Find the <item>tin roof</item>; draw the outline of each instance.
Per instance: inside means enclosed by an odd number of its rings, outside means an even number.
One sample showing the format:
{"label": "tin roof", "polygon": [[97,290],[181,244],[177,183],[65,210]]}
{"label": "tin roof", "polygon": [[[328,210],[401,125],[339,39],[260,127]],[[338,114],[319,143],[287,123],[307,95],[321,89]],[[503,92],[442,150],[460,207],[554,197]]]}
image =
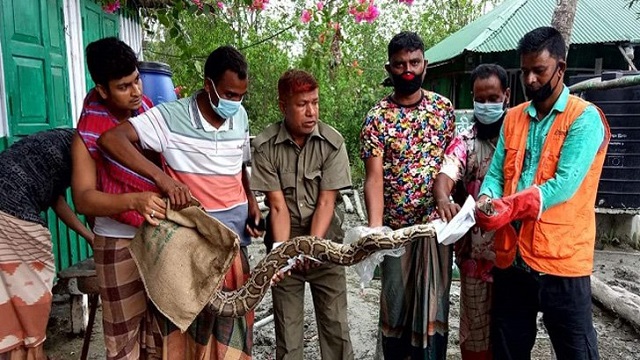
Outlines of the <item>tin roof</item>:
{"label": "tin roof", "polygon": [[[426,51],[425,56],[431,64],[442,62],[453,58],[465,52],[472,52],[485,53],[515,50],[519,39],[529,31],[541,26],[549,25],[556,5],[556,0],[506,0],[494,9],[461,29]],[[571,40],[571,44],[613,43],[640,42],[640,21],[637,8],[629,8],[627,0],[578,0]]]}

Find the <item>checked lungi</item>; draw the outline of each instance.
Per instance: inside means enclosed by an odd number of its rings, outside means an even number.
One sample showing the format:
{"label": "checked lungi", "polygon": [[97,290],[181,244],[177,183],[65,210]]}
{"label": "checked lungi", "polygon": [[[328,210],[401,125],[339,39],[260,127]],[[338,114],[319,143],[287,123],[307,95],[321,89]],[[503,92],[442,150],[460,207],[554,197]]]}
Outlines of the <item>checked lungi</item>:
{"label": "checked lungi", "polygon": [[94,244],[94,256],[103,310],[103,325],[107,359],[111,360],[120,359],[162,359],[162,338],[156,317],[156,311],[151,302],[147,297],[144,286],[135,263],[128,249],[131,239],[106,238],[101,236],[96,236]]}

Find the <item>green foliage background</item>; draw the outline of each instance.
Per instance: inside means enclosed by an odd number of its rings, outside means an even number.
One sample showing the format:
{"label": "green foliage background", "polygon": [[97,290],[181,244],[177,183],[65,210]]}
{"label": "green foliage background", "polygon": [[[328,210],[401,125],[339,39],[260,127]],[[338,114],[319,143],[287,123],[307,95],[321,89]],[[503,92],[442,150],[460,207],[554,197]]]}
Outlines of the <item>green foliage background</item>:
{"label": "green foliage background", "polygon": [[[174,85],[184,87],[183,94],[187,95],[202,87],[203,81],[202,69],[207,55],[218,46],[230,44],[241,50],[249,62],[250,78],[249,92],[243,103],[250,117],[252,135],[259,134],[268,124],[282,120],[277,105],[277,82],[281,74],[289,68],[305,69],[315,75],[320,85],[320,119],[338,129],[346,139],[355,185],[362,179],[363,166],[359,158],[359,133],[365,113],[380,99],[392,90],[381,85],[386,76],[384,65],[387,60],[386,45],[395,33],[405,30],[417,31],[422,37],[428,48],[481,15],[486,6],[495,4],[496,0],[422,0],[416,0],[412,6],[401,4],[396,0],[375,1],[381,12],[380,18],[371,23],[356,23],[348,12],[351,1],[325,1],[320,12],[314,3],[300,0],[272,1],[264,11],[252,10],[245,0],[227,1],[225,9],[220,9],[212,3],[200,9],[184,0],[175,2],[172,7],[145,11],[147,34],[144,50],[145,60],[165,62],[172,67]],[[299,21],[303,9],[312,10],[313,18],[307,25]],[[341,25],[336,33],[336,23]]]}

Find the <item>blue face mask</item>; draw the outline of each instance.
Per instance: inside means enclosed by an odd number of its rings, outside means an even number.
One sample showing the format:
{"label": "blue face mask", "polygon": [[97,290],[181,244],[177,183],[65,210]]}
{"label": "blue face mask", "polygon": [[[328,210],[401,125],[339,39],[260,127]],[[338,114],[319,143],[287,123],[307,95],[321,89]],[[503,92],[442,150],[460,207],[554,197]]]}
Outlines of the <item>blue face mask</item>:
{"label": "blue face mask", "polygon": [[474,117],[481,123],[487,125],[493,124],[501,119],[505,111],[503,102],[497,103],[481,103],[474,101]]}
{"label": "blue face mask", "polygon": [[226,120],[234,116],[238,112],[241,105],[242,99],[239,101],[234,101],[226,99],[221,98],[216,89],[214,82],[210,79],[208,79],[211,83],[216,94],[219,100],[218,106],[214,105],[212,101],[209,92],[208,95],[210,104],[214,111],[222,118]]}

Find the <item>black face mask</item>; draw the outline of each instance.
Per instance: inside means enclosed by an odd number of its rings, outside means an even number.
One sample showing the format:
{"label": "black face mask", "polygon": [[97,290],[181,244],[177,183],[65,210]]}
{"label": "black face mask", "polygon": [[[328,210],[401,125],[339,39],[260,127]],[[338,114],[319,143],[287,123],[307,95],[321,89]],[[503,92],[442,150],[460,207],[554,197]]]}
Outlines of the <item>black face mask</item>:
{"label": "black face mask", "polygon": [[483,124],[477,120],[475,123],[476,131],[476,135],[478,139],[483,140],[490,140],[498,137],[503,123],[506,115],[506,111],[501,118],[497,121],[493,123],[489,124]]}
{"label": "black face mask", "polygon": [[530,89],[529,87],[525,87],[525,94],[531,101],[535,103],[539,103],[544,101],[548,99],[553,93],[560,82],[559,80],[553,88],[551,86],[551,82],[554,78],[557,71],[559,67],[557,64],[556,67],[550,80],[545,84],[536,90]]}
{"label": "black face mask", "polygon": [[[415,74],[412,72],[405,72],[399,75],[395,74],[390,74],[393,84],[395,92],[401,95],[410,95],[414,93],[420,89],[423,81],[422,74],[424,74],[424,69],[423,72],[419,74]],[[405,76],[408,77],[410,76],[413,75],[413,79],[406,79]]]}

